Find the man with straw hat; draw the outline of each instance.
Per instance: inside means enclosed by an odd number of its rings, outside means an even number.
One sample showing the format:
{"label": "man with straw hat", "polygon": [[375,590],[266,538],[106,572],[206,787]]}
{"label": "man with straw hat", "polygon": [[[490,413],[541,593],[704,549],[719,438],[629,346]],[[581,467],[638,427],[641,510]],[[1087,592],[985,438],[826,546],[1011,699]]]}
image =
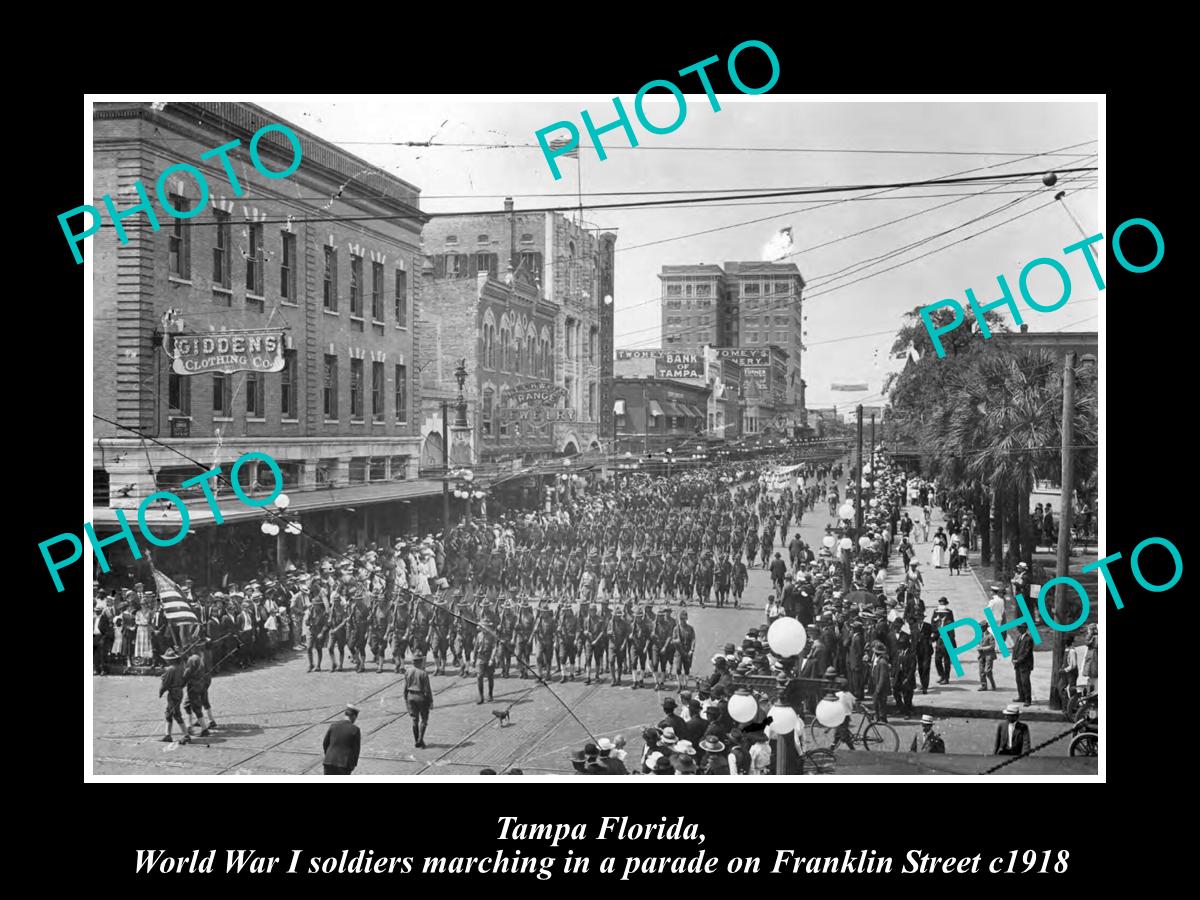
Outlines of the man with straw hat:
{"label": "man with straw hat", "polygon": [[357,766],[361,744],[361,733],[356,723],[359,709],[354,703],[348,703],[344,710],[345,719],[332,724],[326,734],[323,742],[324,758],[323,762],[325,775],[350,775]]}

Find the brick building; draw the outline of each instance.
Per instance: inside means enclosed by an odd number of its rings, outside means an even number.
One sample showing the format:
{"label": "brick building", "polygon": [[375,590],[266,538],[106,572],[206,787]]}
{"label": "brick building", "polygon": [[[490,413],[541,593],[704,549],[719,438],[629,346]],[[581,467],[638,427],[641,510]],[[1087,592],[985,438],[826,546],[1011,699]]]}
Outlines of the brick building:
{"label": "brick building", "polygon": [[665,350],[697,350],[707,344],[719,347],[746,348],[779,347],[788,362],[781,383],[782,395],[777,397],[771,417],[782,413],[791,425],[804,424],[804,382],[801,375],[803,340],[802,296],[805,282],[796,264],[753,261],[726,261],[722,267],[714,264],[664,265],[659,276],[662,286],[662,331]]}
{"label": "brick building", "polygon": [[[126,246],[106,227],[93,237],[94,335],[94,411],[121,426],[94,421],[94,522],[100,535],[117,531],[116,509],[133,510],[154,491],[172,490],[188,501],[193,533],[172,548],[155,551],[158,566],[211,584],[226,573],[243,576],[265,561],[276,563],[321,552],[308,541],[281,533],[277,539],[260,532],[264,514],[237,501],[228,488],[218,493],[224,524],[217,526],[199,487],[180,489],[180,483],[217,464],[228,477],[232,462],[248,451],[266,452],[280,464],[293,513],[306,532],[340,546],[384,539],[417,526],[405,503],[441,487],[417,479],[419,386],[414,379],[414,319],[421,313],[419,189],[287,122],[301,142],[300,167],[283,180],[266,180],[248,161],[250,137],[280,117],[250,103],[99,103],[94,106],[94,205],[107,193],[119,210],[137,204],[136,181],[147,187],[162,226],[155,232],[143,213],[125,220]],[[260,346],[271,336],[283,350],[281,371],[218,370],[202,352],[188,373],[174,371],[181,346],[220,350]],[[186,221],[172,217],[155,202],[154,185],[165,168],[183,162],[200,169],[210,189],[207,204],[191,175],[168,176],[164,189],[176,209],[198,210]],[[273,132],[257,145],[267,167],[281,172],[293,158],[287,139]],[[219,158],[199,159],[202,153],[236,139],[242,144],[228,154],[243,194],[237,197]],[[147,518],[152,527],[174,536],[180,520],[173,508],[155,506]],[[243,465],[238,478],[251,492],[271,489],[271,472]],[[119,574],[130,556],[125,542],[116,542],[107,552]],[[175,447],[200,465],[125,428]]]}
{"label": "brick building", "polygon": [[660,456],[669,448],[677,452],[684,446],[704,445],[708,408],[712,392],[707,385],[690,380],[684,381],[646,376],[616,377],[614,411],[616,416],[617,456],[643,459],[650,454]]}
{"label": "brick building", "polygon": [[[474,334],[477,357],[485,339],[483,306],[496,303],[496,292],[506,286],[510,268],[515,288],[510,292],[509,303],[493,306],[495,352],[499,361],[516,352],[516,342],[522,339],[522,355],[529,349],[528,325],[536,323],[537,361],[547,346],[541,331],[551,310],[554,320],[548,334],[549,360],[540,367],[544,376],[502,367],[491,372],[532,380],[543,379],[563,389],[556,408],[574,411],[575,420],[550,423],[550,437],[555,454],[570,455],[605,450],[606,436],[612,433],[612,369],[614,234],[583,227],[556,213],[514,213],[511,199],[505,201],[506,212],[486,215],[435,216],[423,229],[425,271],[431,281],[469,279],[472,284],[486,272],[488,282],[466,288],[463,298],[474,297],[477,317]],[[519,338],[515,329],[509,331],[510,346],[502,348],[499,308],[522,321],[527,334]],[[492,378],[496,391],[517,383],[510,378]],[[527,449],[535,458],[545,450],[540,443]],[[488,435],[501,444],[516,435]],[[487,442],[478,442],[477,448],[493,453]],[[482,437],[482,418],[473,425]]]}

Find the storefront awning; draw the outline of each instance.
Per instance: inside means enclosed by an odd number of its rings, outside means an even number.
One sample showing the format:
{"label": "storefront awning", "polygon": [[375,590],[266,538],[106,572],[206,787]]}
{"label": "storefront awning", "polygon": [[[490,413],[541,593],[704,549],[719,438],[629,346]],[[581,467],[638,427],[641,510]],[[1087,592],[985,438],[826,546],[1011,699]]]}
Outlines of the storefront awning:
{"label": "storefront awning", "polygon": [[706,418],[706,414],[696,407],[689,404],[683,407],[688,410],[688,414],[693,418],[700,419]]}
{"label": "storefront awning", "polygon": [[651,399],[648,404],[650,417],[661,417],[664,415],[664,411],[661,405],[655,400]]}
{"label": "storefront awning", "polygon": [[614,415],[623,416],[626,414],[626,400],[619,398],[617,398],[614,403]]}
{"label": "storefront awning", "polygon": [[[347,507],[359,507],[372,504],[439,495],[442,491],[441,479],[413,479],[404,481],[373,482],[341,487],[303,491],[292,489],[285,491],[289,496],[288,512],[294,514]],[[235,497],[220,496],[217,501],[224,523],[267,518],[263,507],[252,507],[242,503]],[[173,505],[163,510],[155,508],[147,511],[147,522],[158,532],[178,531],[180,515]],[[207,500],[187,498],[186,503],[192,528],[216,524]],[[114,508],[93,508],[93,523],[96,528],[118,528],[120,523]],[[126,518],[136,527],[138,509],[134,507],[123,510]]]}
{"label": "storefront awning", "polygon": [[668,415],[674,417],[687,417],[688,413],[677,404],[666,400],[665,407]]}

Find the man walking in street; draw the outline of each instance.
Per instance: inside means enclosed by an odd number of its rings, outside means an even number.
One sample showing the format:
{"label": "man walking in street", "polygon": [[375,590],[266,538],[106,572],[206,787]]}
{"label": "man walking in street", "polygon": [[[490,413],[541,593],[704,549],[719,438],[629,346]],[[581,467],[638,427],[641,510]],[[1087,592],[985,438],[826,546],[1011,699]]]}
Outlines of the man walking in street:
{"label": "man walking in street", "polygon": [[874,646],[875,660],[870,675],[870,682],[875,704],[876,713],[875,720],[887,723],[887,702],[888,696],[891,692],[891,672],[886,645],[881,642],[876,642]]}
{"label": "man walking in street", "polygon": [[933,716],[926,714],[921,719],[922,729],[919,734],[914,735],[910,748],[911,753],[946,753],[945,744],[941,735],[933,728],[934,722]]}
{"label": "man walking in street", "polygon": [[360,709],[351,702],[344,709],[345,719],[334,723],[329,728],[323,741],[324,759],[324,775],[350,775],[357,766],[361,744],[361,731],[355,723]]}
{"label": "man walking in street", "polygon": [[[938,604],[931,617],[931,623],[933,631],[937,638],[935,649],[935,664],[938,675],[938,684],[947,685],[950,680],[951,662],[945,643],[941,638],[941,628],[956,620],[948,605],[948,598],[944,596],[938,599]],[[955,632],[952,630],[946,633],[952,646],[957,646]]]}
{"label": "man walking in street", "polygon": [[418,652],[412,660],[412,667],[405,675],[405,693],[407,706],[412,723],[415,748],[425,748],[424,736],[428,722],[428,717],[433,705],[433,694],[428,674],[424,669],[424,656]]}

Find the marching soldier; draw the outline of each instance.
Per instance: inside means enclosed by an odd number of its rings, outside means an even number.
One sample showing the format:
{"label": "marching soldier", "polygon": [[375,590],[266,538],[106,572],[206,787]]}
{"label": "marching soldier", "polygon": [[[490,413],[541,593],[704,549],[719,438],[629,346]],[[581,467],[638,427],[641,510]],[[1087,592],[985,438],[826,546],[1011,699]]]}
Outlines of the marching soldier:
{"label": "marching soldier", "polygon": [[414,739],[414,747],[425,749],[424,736],[428,722],[429,714],[433,707],[433,693],[428,675],[424,669],[424,656],[418,652],[413,659],[413,666],[405,675],[405,692],[407,708],[411,719]]}

